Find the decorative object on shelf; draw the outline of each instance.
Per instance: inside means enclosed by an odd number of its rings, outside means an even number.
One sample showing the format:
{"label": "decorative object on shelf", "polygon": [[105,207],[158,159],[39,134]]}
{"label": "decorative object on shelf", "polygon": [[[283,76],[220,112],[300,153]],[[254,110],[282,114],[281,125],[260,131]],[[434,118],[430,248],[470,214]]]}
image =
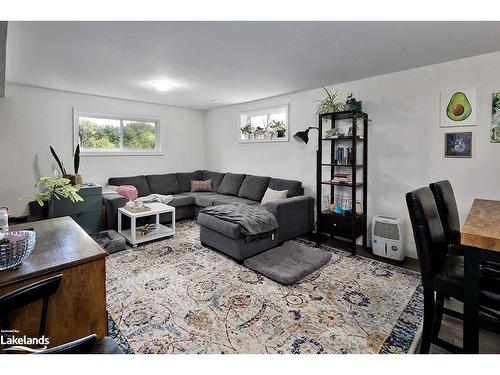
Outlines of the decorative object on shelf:
{"label": "decorative object on shelf", "polygon": [[344,132],[341,130],[334,128],[332,129],[327,129],[325,132],[325,138],[332,139],[337,139],[340,137],[344,136]]}
{"label": "decorative object on shelf", "polygon": [[36,240],[36,233],[31,230],[23,230],[19,231],[13,231],[2,233],[2,237],[0,241],[0,271],[16,268],[30,255],[34,247]]}
{"label": "decorative object on shelf", "polygon": [[245,138],[246,139],[253,139],[254,137],[254,133],[256,129],[253,127],[251,123],[247,123],[245,126],[240,129],[242,134]]}
{"label": "decorative object on shelf", "polygon": [[344,109],[350,111],[356,111],[361,112],[362,110],[362,101],[355,98],[352,93],[349,93],[346,100],[346,104]]}
{"label": "decorative object on shelf", "polygon": [[362,215],[364,212],[363,204],[360,200],[356,201],[355,208],[356,215]]}
{"label": "decorative object on shelf", "polygon": [[321,212],[331,215],[337,215],[350,216],[352,213],[351,197],[347,195],[343,194],[337,194],[333,196],[324,196],[323,198],[324,204],[324,208]]}
{"label": "decorative object on shelf", "polygon": [[330,113],[337,112],[341,110],[343,105],[340,101],[338,97],[338,93],[336,92],[334,93],[328,90],[327,88],[323,87],[327,95],[324,99],[318,101],[319,103],[317,107],[316,113],[317,115],[326,113]]}
{"label": "decorative object on shelf", "polygon": [[471,158],[472,154],[472,132],[457,132],[455,133],[445,133],[445,157],[450,158]]}
{"label": "decorative object on shelf", "polygon": [[454,90],[442,91],[440,101],[440,127],[452,127],[471,126],[476,125],[476,89],[470,88],[471,89]]}
{"label": "decorative object on shelf", "polygon": [[38,183],[35,186],[35,190],[41,189],[39,193],[35,192],[25,198],[35,198],[39,205],[43,207],[47,201],[48,207],[48,218],[53,218],[53,209],[54,199],[68,198],[72,203],[83,201],[83,199],[78,193],[79,189],[71,184],[70,180],[64,177],[60,178],[57,170],[54,170],[53,176],[45,176],[40,178]]}
{"label": "decorative object on shelf", "polygon": [[492,111],[491,128],[491,132],[490,143],[500,143],[500,92],[492,93]]}
{"label": "decorative object on shelf", "polygon": [[279,138],[285,137],[286,131],[287,130],[285,125],[283,121],[280,121],[272,120],[269,124],[268,126],[272,134],[277,134],[275,135]]}
{"label": "decorative object on shelf", "polygon": [[[352,136],[353,134],[353,126],[350,126],[348,130],[348,136]],[[355,118],[354,121],[353,121],[356,127],[356,131],[358,135],[359,133],[359,128],[357,122],[357,121]]]}
{"label": "decorative object on shelf", "polygon": [[74,174],[68,174],[65,168],[64,164],[60,159],[51,145],[50,150],[52,155],[57,163],[61,171],[62,177],[68,179],[72,185],[83,185],[83,180],[82,175],[78,173],[79,169],[80,161],[80,145],[77,145],[75,150],[74,161]]}

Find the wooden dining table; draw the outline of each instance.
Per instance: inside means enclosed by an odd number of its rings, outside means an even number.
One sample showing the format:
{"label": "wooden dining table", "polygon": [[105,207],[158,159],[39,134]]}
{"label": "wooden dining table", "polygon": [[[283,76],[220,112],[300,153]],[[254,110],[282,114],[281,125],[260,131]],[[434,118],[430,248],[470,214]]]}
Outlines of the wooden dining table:
{"label": "wooden dining table", "polygon": [[483,261],[489,261],[500,262],[500,201],[480,199],[475,199],[469,212],[465,222],[461,230],[461,243],[464,248],[464,309],[463,344],[464,352],[469,353],[479,353],[479,293],[480,263]]}

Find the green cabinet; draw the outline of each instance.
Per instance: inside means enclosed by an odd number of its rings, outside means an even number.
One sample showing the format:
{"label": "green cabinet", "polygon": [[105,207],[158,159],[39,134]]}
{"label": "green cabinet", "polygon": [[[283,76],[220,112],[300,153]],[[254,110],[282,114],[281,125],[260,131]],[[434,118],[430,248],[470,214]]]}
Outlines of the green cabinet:
{"label": "green cabinet", "polygon": [[83,198],[83,202],[74,203],[67,199],[54,200],[53,209],[53,213],[54,217],[70,216],[77,223],[88,233],[95,233],[101,231],[102,201],[102,187],[94,184],[83,184],[79,191],[79,195]]}

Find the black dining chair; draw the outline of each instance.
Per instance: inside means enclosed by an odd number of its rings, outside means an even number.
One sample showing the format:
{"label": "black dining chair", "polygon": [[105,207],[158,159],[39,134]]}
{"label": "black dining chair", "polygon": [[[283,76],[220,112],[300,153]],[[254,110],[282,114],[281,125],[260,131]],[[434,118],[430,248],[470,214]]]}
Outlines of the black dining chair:
{"label": "black dining chair", "polygon": [[[0,297],[0,325],[2,329],[7,331],[11,329],[9,316],[15,311],[36,301],[42,300],[42,305],[40,321],[38,333],[38,337],[45,336],[46,324],[49,307],[49,298],[56,293],[63,279],[63,275],[59,274],[33,283],[13,291]],[[107,337],[98,340],[96,335],[91,335],[84,338],[49,349],[42,349],[41,353],[104,353],[108,354],[123,353],[116,343],[111,338]],[[8,348],[3,349],[8,352]]]}
{"label": "black dining chair", "polygon": [[4,330],[10,330],[9,315],[20,308],[42,299],[42,308],[38,334],[39,338],[45,334],[46,323],[50,296],[54,294],[58,289],[63,278],[63,275],[59,275],[53,276],[28,285],[0,297],[0,324]]}
{"label": "black dining chair", "polygon": [[[463,255],[464,251],[460,243],[460,220],[456,201],[453,189],[451,183],[447,180],[443,180],[429,184],[429,188],[430,188],[434,197],[444,231],[449,252],[453,254]],[[492,277],[500,277],[500,264],[494,262],[486,261],[481,264],[481,268],[483,275],[487,274]]]}
{"label": "black dining chair", "polygon": [[[464,284],[464,256],[449,254],[447,241],[433,194],[427,186],[406,194],[406,200],[417,249],[424,293],[424,322],[420,349],[420,353],[429,353],[431,342],[451,352],[460,352],[461,348],[438,338],[443,314],[444,313],[463,319],[463,315],[444,308],[444,297],[451,297],[463,302]],[[492,316],[498,318],[494,311],[500,311],[500,294],[495,291],[500,283],[500,279],[481,277],[479,297],[481,308],[491,313],[483,319],[488,319]]]}

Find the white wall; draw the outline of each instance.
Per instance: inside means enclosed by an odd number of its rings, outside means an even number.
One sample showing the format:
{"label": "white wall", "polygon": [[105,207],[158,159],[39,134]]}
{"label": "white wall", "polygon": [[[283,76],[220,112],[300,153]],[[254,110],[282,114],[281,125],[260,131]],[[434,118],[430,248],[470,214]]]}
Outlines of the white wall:
{"label": "white wall", "polygon": [[[454,187],[462,222],[474,198],[500,199],[500,144],[490,144],[489,133],[492,93],[500,90],[500,76],[497,71],[500,64],[500,52],[475,57],[336,85],[330,87],[344,98],[351,90],[363,103],[364,109],[372,120],[369,127],[368,215],[370,220],[374,215],[381,214],[404,218],[405,224],[406,245],[410,256],[417,257],[404,198],[406,192],[439,179],[449,179]],[[210,110],[207,116],[207,154],[209,167],[215,170],[241,172],[302,180],[308,194],[315,194],[315,167],[316,133],[311,132],[312,139],[306,147],[295,142],[268,144],[238,144],[238,113],[243,110],[289,103],[291,134],[317,123],[315,112],[316,100],[325,96],[321,88],[278,97]],[[453,129],[439,128],[439,103],[441,90],[473,87],[477,88],[477,126],[454,129],[473,131],[473,155],[471,159],[444,159],[444,133]]]}
{"label": "white wall", "polygon": [[150,116],[160,118],[164,156],[133,156],[81,157],[80,172],[86,182],[105,183],[110,176],[128,176],[136,174],[164,173],[171,171],[189,171],[206,167],[204,132],[206,112],[202,111],[72,93],[8,84],[5,98],[0,98],[0,206],[8,206],[12,215],[19,215],[26,212],[26,201],[17,199],[30,193],[38,177],[49,174],[57,167],[48,148],[51,144],[67,167],[72,171],[73,118],[72,111],[73,107],[84,110],[96,112]]}

